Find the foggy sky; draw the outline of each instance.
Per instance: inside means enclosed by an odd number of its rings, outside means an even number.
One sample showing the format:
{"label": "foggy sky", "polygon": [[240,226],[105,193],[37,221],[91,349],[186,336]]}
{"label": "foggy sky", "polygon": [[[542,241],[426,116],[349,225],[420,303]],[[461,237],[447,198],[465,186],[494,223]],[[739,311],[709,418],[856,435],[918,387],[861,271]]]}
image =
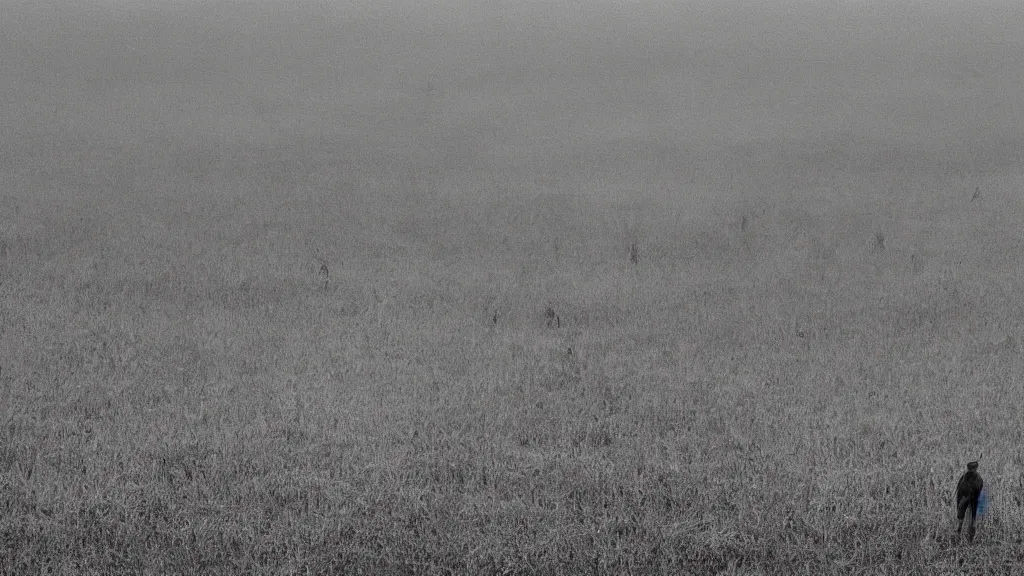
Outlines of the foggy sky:
{"label": "foggy sky", "polygon": [[553,122],[563,130],[589,130],[597,134],[631,130],[719,145],[772,136],[796,139],[845,130],[876,138],[932,140],[979,127],[1006,135],[1016,130],[1024,65],[1024,8],[1009,2],[710,2],[679,5],[673,2],[305,2],[141,2],[88,0],[80,3],[11,2],[0,7],[0,100],[6,109],[0,120],[5,141],[29,134],[78,133],[101,139],[136,138],[146,134],[206,129],[222,137],[266,138],[286,132],[347,133],[363,138],[456,125],[478,116],[525,134],[541,134]]}

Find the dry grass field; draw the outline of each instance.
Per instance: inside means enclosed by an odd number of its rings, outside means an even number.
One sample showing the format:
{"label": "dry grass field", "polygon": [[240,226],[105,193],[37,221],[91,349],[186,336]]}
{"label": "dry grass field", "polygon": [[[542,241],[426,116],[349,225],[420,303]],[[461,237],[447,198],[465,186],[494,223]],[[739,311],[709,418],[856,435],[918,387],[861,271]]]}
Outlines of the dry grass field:
{"label": "dry grass field", "polygon": [[[0,179],[0,574],[1011,574],[1024,562],[1024,133],[1021,10],[994,4],[973,8],[856,4],[830,10],[792,3],[767,8],[737,3],[674,15],[668,6],[610,4],[577,12],[538,5],[491,14],[467,5],[452,22],[425,7],[286,9],[284,3],[136,6],[94,0],[84,8],[4,6]],[[966,462],[980,458],[989,503],[972,546],[956,540],[953,490]]]}

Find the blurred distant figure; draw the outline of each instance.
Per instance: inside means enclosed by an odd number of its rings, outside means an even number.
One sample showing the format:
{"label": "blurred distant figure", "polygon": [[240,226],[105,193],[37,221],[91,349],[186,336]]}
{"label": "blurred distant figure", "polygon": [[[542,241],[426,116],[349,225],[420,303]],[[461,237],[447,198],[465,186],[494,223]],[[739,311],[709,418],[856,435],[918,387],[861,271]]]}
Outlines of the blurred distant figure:
{"label": "blurred distant figure", "polygon": [[560,317],[556,313],[552,307],[547,307],[545,314],[547,321],[547,328],[560,328]]}
{"label": "blurred distant figure", "polygon": [[956,492],[958,526],[957,531],[958,537],[961,532],[965,515],[970,510],[970,517],[968,527],[968,541],[972,542],[975,535],[975,521],[979,511],[979,504],[982,499],[983,479],[977,472],[978,462],[974,461],[967,463],[967,470],[958,481]]}

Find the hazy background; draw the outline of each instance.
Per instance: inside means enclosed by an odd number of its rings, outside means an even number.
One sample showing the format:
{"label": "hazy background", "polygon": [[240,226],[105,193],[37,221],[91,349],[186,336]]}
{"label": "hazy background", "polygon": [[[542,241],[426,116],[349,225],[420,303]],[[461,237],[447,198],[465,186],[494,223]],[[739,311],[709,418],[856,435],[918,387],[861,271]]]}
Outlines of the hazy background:
{"label": "hazy background", "polygon": [[[602,171],[610,194],[633,195],[640,191],[615,190],[615,178],[645,162],[664,172],[669,194],[694,194],[694,171],[723,153],[766,144],[768,152],[819,162],[855,155],[858,169],[871,170],[891,164],[964,171],[1019,161],[1024,8],[1014,3],[886,2],[750,2],[677,3],[631,2],[407,2],[399,3],[155,2],[5,3],[1,11],[3,166],[23,176],[41,147],[73,148],[87,142],[85,164],[123,162],[126,173],[171,157],[198,176],[225,150],[249,146],[284,147],[304,161],[326,157],[349,169],[383,162],[455,173],[521,169],[541,180],[581,167]],[[34,166],[42,175],[54,167]]]}

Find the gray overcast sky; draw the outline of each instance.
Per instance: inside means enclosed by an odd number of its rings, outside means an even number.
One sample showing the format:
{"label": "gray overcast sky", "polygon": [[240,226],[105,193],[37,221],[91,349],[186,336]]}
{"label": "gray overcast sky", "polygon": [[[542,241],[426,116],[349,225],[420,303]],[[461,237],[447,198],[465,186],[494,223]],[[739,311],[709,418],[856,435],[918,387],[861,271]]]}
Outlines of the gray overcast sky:
{"label": "gray overcast sky", "polygon": [[[932,139],[950,122],[954,131],[981,121],[1000,131],[1020,110],[1015,97],[1021,82],[1024,47],[1024,8],[1013,2],[641,2],[474,2],[468,1],[328,2],[131,2],[89,0],[62,3],[9,2],[0,7],[1,95],[7,111],[0,121],[8,133],[51,129],[98,130],[114,137],[149,127],[221,126],[221,132],[258,130],[245,111],[271,121],[269,133],[288,123],[304,130],[332,130],[322,117],[346,118],[336,128],[364,132],[383,122],[411,122],[424,113],[424,94],[445,101],[449,114],[506,116],[542,126],[552,118],[571,115],[587,127],[621,110],[638,123],[676,127],[678,131],[728,141],[774,134],[790,137],[848,128],[852,116],[867,134],[887,130],[897,113],[907,110],[902,136]],[[973,89],[973,98],[994,110],[983,115],[964,109],[946,110],[943,93],[960,102]],[[629,130],[615,123],[594,130]],[[917,99],[914,107],[899,99]]]}

